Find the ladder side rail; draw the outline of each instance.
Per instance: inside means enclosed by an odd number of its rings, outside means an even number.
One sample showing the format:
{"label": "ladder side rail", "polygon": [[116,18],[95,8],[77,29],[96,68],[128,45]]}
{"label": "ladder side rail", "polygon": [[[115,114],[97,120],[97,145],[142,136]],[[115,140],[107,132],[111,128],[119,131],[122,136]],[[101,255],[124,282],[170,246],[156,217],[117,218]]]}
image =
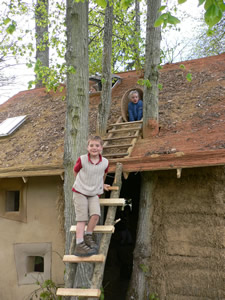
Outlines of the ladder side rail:
{"label": "ladder side rail", "polygon": [[[100,289],[102,284],[104,272],[105,264],[105,262],[104,262],[100,264],[95,264],[92,280],[91,287],[91,289],[96,289],[94,288]],[[118,198],[120,193],[121,185],[122,187],[122,165],[121,163],[117,163],[115,174],[115,177],[113,185],[115,185],[119,186],[119,190],[115,191],[112,191],[111,194],[110,198]],[[99,252],[100,253],[107,257],[107,255],[112,234],[103,234],[102,237],[100,245]],[[117,207],[109,207],[108,210],[106,218],[105,225],[110,225],[114,224],[114,222],[116,214]],[[92,300],[92,298],[89,298],[89,300]]]}
{"label": "ladder side rail", "polygon": [[[109,141],[109,140],[106,140],[103,144],[103,150],[104,148],[104,147],[108,145]],[[122,119],[122,116],[120,116],[117,120],[115,124],[120,123]],[[109,133],[108,136],[109,139],[114,135],[113,133]],[[116,129],[114,126],[113,129]],[[104,139],[103,140],[104,142]]]}

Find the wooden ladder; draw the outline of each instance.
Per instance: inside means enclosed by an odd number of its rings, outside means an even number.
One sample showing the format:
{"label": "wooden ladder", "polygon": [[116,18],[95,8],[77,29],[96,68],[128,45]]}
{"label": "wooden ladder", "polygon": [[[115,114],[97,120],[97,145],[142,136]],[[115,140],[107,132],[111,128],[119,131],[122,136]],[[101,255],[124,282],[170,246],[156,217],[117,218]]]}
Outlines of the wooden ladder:
{"label": "wooden ladder", "polygon": [[110,124],[108,127],[107,137],[103,138],[104,143],[103,148],[103,156],[109,159],[121,158],[128,157],[130,156],[133,149],[137,140],[141,135],[142,129],[142,125],[143,121],[125,122],[124,123],[122,117],[118,117],[120,118],[114,124]]}
{"label": "wooden ladder", "polygon": [[[86,257],[80,257],[73,255],[64,255],[63,261],[69,263],[81,263],[85,262],[94,263],[95,265],[92,277],[91,285],[89,289],[77,288],[58,288],[56,295],[59,296],[69,296],[89,298],[99,298],[101,294],[101,288],[100,290],[102,284],[105,265],[107,255],[111,238],[114,231],[115,219],[116,214],[117,206],[125,206],[125,199],[118,198],[122,184],[122,164],[118,163],[116,169],[114,181],[113,185],[111,188],[111,193],[110,198],[100,199],[100,206],[108,206],[107,216],[106,217],[105,224],[103,225],[96,226],[94,232],[97,233],[102,233],[99,250],[99,254]],[[76,226],[71,226],[70,232],[76,232]]]}

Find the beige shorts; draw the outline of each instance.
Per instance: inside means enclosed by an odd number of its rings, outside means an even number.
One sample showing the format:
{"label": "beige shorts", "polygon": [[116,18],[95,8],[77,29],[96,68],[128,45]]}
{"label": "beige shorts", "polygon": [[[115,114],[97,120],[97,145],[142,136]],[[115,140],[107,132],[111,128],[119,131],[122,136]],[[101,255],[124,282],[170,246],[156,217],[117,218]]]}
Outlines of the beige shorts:
{"label": "beige shorts", "polygon": [[96,196],[87,196],[74,192],[73,193],[73,202],[74,204],[76,217],[76,221],[88,221],[90,216],[95,215],[101,216],[100,209],[99,198],[96,194]]}

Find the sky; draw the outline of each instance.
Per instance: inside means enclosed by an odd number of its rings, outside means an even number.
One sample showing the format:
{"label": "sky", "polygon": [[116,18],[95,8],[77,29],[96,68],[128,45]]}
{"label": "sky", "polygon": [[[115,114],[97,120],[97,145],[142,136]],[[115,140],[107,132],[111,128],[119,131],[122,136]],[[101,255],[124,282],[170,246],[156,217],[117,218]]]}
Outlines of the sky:
{"label": "sky", "polygon": [[[198,0],[188,0],[187,2],[179,6],[179,10],[176,15],[181,17],[184,12],[188,12],[189,16],[187,19],[181,18],[181,22],[178,26],[180,29],[180,31],[172,30],[166,33],[167,41],[167,46],[163,40],[161,46],[166,47],[173,48],[176,43],[181,43],[180,49],[182,54],[174,58],[174,61],[179,61],[187,57],[189,41],[193,36],[197,23],[197,21],[193,21],[192,17],[199,17],[202,11],[202,7],[197,7]],[[32,70],[27,68],[25,62],[21,60],[19,65],[10,68],[5,69],[6,74],[12,75],[16,76],[15,83],[4,87],[0,87],[0,105],[6,101],[11,97],[16,94],[20,91],[27,90],[29,81],[34,79],[34,74]],[[1,9],[1,3],[0,6]]]}

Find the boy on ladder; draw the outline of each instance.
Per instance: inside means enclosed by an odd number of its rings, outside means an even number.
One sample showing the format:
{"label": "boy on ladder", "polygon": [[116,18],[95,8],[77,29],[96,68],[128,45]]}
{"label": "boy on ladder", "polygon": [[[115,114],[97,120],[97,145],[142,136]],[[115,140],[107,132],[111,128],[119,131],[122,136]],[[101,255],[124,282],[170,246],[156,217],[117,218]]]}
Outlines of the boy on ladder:
{"label": "boy on ladder", "polygon": [[[100,212],[99,195],[103,194],[103,190],[108,191],[109,185],[104,184],[109,165],[108,160],[101,155],[103,148],[103,142],[100,136],[91,136],[88,140],[88,148],[87,146],[88,153],[79,157],[74,167],[75,181],[73,187],[73,200],[75,208],[76,220],[77,222],[75,256],[90,256],[96,254],[98,250],[98,246],[93,239],[93,231],[99,220]],[[86,233],[85,228],[86,222],[88,221]]]}

